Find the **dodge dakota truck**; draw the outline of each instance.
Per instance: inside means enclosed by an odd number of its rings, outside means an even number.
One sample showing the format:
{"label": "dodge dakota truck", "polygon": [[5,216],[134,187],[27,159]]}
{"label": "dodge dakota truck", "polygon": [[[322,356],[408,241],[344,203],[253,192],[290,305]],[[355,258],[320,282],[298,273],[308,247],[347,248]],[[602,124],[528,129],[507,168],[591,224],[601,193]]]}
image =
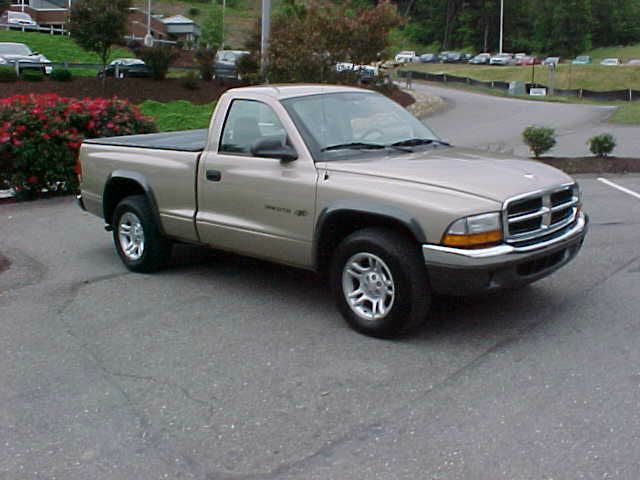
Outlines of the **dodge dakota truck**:
{"label": "dodge dakota truck", "polygon": [[166,266],[174,242],[194,243],[315,271],[327,278],[341,314],[355,330],[373,336],[392,337],[427,319],[432,294],[471,294],[523,286],[551,274],[572,260],[580,250],[588,227],[588,217],[583,213],[580,188],[574,180],[562,172],[540,163],[454,147],[442,141],[425,125],[392,100],[372,91],[336,86],[293,85],[237,88],[224,93],[217,104],[208,130],[126,136],[86,140],[80,148],[81,190],[78,201],[82,208],[105,219],[106,229],[113,232],[115,247],[126,267],[135,272],[150,272]]}

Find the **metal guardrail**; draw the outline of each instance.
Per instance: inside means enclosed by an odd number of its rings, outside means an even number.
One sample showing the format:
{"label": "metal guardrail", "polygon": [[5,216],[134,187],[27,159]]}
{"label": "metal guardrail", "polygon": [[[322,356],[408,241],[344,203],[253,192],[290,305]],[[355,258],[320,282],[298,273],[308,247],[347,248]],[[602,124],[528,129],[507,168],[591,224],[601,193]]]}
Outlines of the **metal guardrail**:
{"label": "metal guardrail", "polygon": [[0,28],[7,30],[16,30],[24,32],[37,32],[48,33],[52,35],[70,35],[69,30],[63,28],[55,27],[52,25],[47,27],[38,25],[33,26],[31,25],[20,25],[4,23],[0,23]]}
{"label": "metal guardrail", "polygon": [[[593,91],[585,89],[553,89],[541,84],[535,84],[535,88],[546,88],[550,96],[576,97],[580,99],[587,99],[603,101],[640,101],[640,91],[632,89],[627,89],[612,91]],[[510,83],[499,81],[482,81],[467,77],[460,77],[443,73],[432,74],[432,73],[409,70],[402,70],[398,72],[399,78],[408,78],[435,82],[448,83],[460,83],[478,87],[500,90],[506,92],[510,90]]]}

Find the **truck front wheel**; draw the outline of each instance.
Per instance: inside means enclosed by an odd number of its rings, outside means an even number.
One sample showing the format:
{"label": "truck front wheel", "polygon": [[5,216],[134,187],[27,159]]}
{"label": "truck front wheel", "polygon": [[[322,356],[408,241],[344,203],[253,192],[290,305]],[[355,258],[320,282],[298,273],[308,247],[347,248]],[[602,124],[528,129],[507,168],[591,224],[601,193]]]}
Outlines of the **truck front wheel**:
{"label": "truck front wheel", "polygon": [[125,266],[131,271],[147,273],[155,271],[166,266],[171,254],[171,243],[165,238],[161,234],[148,201],[144,195],[137,195],[124,198],[115,208],[113,219],[113,236],[116,249]]}
{"label": "truck front wheel", "polygon": [[426,318],[430,304],[430,292],[427,273],[424,262],[416,245],[404,235],[391,230],[379,228],[370,228],[355,232],[345,239],[337,248],[333,257],[330,273],[330,280],[337,306],[349,325],[357,331],[367,335],[384,338],[394,337],[423,322]]}

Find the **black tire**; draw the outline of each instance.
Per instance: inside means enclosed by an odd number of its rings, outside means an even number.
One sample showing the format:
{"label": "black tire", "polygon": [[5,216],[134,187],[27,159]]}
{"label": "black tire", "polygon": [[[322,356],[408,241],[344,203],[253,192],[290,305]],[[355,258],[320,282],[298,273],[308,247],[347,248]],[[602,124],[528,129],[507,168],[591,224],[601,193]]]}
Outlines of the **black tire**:
{"label": "black tire", "polygon": [[[382,338],[394,338],[425,322],[431,303],[431,295],[426,268],[418,245],[407,236],[389,229],[379,228],[370,228],[356,231],[340,243],[332,257],[329,280],[338,309],[351,327],[362,334]],[[344,272],[347,265],[353,260],[358,260],[360,255],[376,257],[390,274],[393,287],[393,297],[385,307],[389,310],[380,318],[365,318],[354,310],[347,299],[346,289],[353,288],[358,285],[357,291],[365,286],[358,280],[354,280]],[[374,311],[373,303],[369,302],[371,306],[369,310]],[[345,280],[347,287],[343,286],[343,272]]]}
{"label": "black tire", "polygon": [[[135,272],[148,273],[164,268],[170,259],[173,244],[161,234],[148,201],[144,195],[128,196],[120,201],[115,209],[112,222],[114,243],[117,251],[125,266],[130,270]],[[138,218],[141,225],[143,234],[143,245],[139,252],[139,258],[133,258],[124,251],[123,242],[121,235],[127,225],[122,224],[122,218]]]}

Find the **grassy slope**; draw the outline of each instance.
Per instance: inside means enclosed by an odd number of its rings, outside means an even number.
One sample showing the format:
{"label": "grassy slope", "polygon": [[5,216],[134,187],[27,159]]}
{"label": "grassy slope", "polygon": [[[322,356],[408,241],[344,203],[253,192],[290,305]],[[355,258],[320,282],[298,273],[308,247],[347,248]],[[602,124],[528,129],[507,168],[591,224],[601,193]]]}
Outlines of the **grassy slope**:
{"label": "grassy slope", "polygon": [[[25,43],[33,50],[40,52],[53,62],[88,63],[100,64],[99,58],[96,54],[88,52],[80,48],[73,40],[68,37],[62,36],[54,36],[44,33],[12,31],[0,30],[0,42],[10,42]],[[119,49],[113,50],[111,58],[124,57],[130,57],[133,55],[126,49]]]}
{"label": "grassy slope", "polygon": [[[614,90],[631,88],[640,90],[640,67],[623,66],[619,67],[606,67],[598,65],[582,66],[576,66],[561,64],[556,73],[555,87],[564,89],[579,88],[600,91]],[[487,81],[495,80],[500,81],[531,81],[531,67],[495,67],[464,65],[426,64],[414,64],[405,68],[433,73],[440,72]],[[535,82],[548,84],[548,70],[544,67],[536,66]]]}
{"label": "grassy slope", "polygon": [[636,102],[637,103],[632,103],[621,105],[611,118],[609,122],[616,124],[621,124],[636,125],[640,124],[640,103]]}
{"label": "grassy slope", "polygon": [[[228,0],[225,15],[225,44],[234,49],[242,49],[250,35],[256,20],[260,17],[260,0]],[[208,3],[195,0],[153,0],[152,9],[153,13],[161,13],[167,16],[181,14],[201,23],[207,10]],[[134,6],[146,11],[147,5],[147,0],[134,0]],[[277,6],[278,2],[276,1],[271,3],[274,10]]]}
{"label": "grassy slope", "polygon": [[139,105],[142,113],[153,118],[160,131],[165,132],[181,130],[188,130],[192,129],[207,128],[215,103],[202,105],[195,105],[190,102],[182,100],[166,103],[162,103],[150,100],[148,100]]}
{"label": "grassy slope", "polygon": [[584,54],[589,55],[593,58],[595,63],[596,63],[605,58],[622,58],[625,62],[631,59],[640,59],[640,43],[635,45],[627,46],[597,48]]}

